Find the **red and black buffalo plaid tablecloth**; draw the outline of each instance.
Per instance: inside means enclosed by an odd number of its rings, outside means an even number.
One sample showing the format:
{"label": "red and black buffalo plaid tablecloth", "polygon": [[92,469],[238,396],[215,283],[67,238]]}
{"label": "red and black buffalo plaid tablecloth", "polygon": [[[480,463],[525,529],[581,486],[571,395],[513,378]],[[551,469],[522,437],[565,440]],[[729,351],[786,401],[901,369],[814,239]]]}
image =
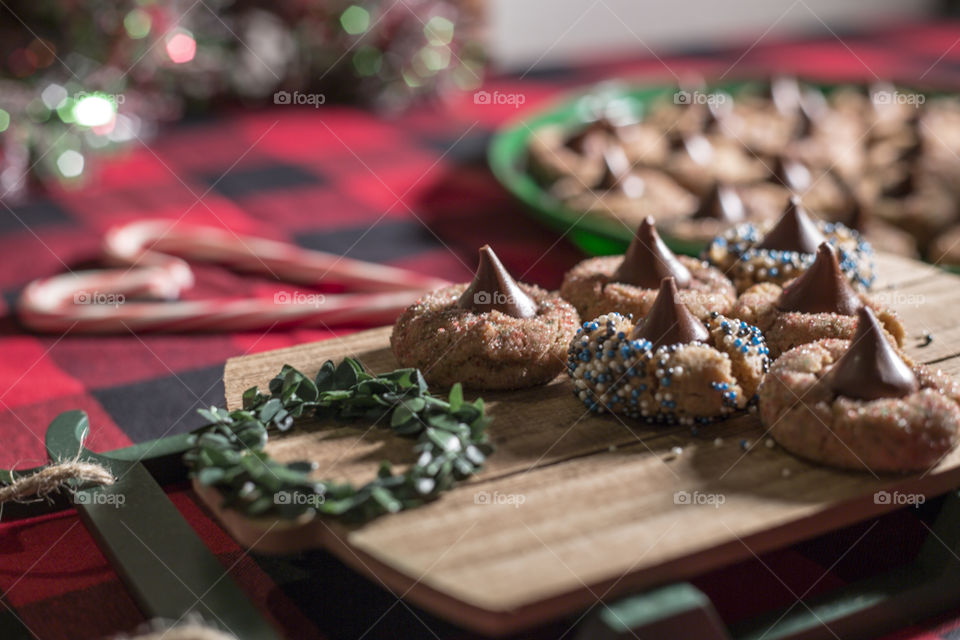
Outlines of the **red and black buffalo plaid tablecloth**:
{"label": "red and black buffalo plaid tablecloth", "polygon": [[[565,239],[525,218],[485,168],[485,149],[493,129],[520,113],[544,106],[565,91],[610,77],[637,77],[674,83],[676,75],[696,71],[708,77],[738,77],[774,69],[831,80],[890,78],[960,87],[960,24],[915,25],[801,42],[760,42],[749,49],[686,52],[682,55],[533,71],[489,80],[484,89],[524,95],[523,106],[475,104],[470,94],[386,120],[350,107],[275,107],[261,111],[222,113],[165,129],[147,146],[137,144],[120,157],[103,161],[95,183],[79,190],[61,190],[0,210],[0,323],[0,467],[27,467],[44,462],[42,438],[50,419],[69,408],[86,410],[93,426],[91,448],[105,450],[198,427],[197,407],[223,403],[222,366],[227,357],[329,338],[331,332],[313,329],[204,335],[31,335],[20,326],[12,309],[23,285],[35,278],[95,265],[103,232],[114,224],[154,216],[210,224],[461,280],[469,279],[479,244],[490,243],[513,272],[544,286],[556,288],[564,271],[582,256]],[[285,559],[247,554],[209,517],[185,485],[170,488],[170,498],[261,610],[290,638],[468,638],[472,635],[404,603],[320,550]],[[73,511],[0,525],[0,634],[14,615],[42,640],[100,638],[138,627],[143,617]],[[875,571],[906,562],[927,534],[920,521],[937,506],[930,504],[860,525],[702,577],[695,583],[713,597],[728,622],[822,592]],[[188,297],[270,295],[277,284],[210,266],[196,266],[199,283]],[[960,609],[952,614],[905,629],[889,638],[960,638]],[[569,620],[523,636],[527,638],[557,638],[568,632]]]}

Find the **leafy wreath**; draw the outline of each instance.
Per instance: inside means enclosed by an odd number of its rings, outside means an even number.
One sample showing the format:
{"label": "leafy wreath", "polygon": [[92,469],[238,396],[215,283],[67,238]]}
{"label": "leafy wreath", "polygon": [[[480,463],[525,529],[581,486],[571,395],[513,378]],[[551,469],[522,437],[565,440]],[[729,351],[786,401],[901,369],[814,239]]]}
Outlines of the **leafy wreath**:
{"label": "leafy wreath", "polygon": [[[446,400],[431,395],[419,369],[406,368],[379,375],[368,373],[359,361],[347,357],[338,365],[326,360],[314,380],[287,364],[269,384],[269,395],[254,386],[243,393],[243,408],[231,412],[219,407],[198,410],[209,423],[198,430],[191,440],[192,447],[183,457],[193,476],[202,484],[216,489],[224,498],[224,505],[250,516],[274,515],[291,520],[309,512],[335,516],[351,522],[361,522],[424,504],[478,471],[493,449],[485,430],[491,419],[485,414],[483,401],[465,402],[460,384],[453,385]],[[412,449],[418,454],[416,462],[403,474],[395,474],[389,461],[382,461],[376,478],[361,486],[311,478],[316,463],[305,461],[282,463],[273,459],[264,450],[270,430],[287,431],[300,418],[383,421],[394,433],[417,440]]]}

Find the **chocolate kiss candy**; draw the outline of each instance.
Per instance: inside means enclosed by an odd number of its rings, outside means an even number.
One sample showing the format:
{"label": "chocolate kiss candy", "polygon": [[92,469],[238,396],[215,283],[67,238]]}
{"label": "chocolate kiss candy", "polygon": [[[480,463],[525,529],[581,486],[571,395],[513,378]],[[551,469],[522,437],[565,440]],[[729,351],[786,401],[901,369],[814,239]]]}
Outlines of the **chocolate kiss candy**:
{"label": "chocolate kiss candy", "polygon": [[661,282],[658,295],[644,320],[631,332],[631,339],[645,339],[650,341],[654,348],[666,345],[698,341],[705,342],[709,336],[709,332],[701,322],[679,301],[676,280],[671,277],[666,277]]}
{"label": "chocolate kiss candy", "polygon": [[699,207],[692,217],[696,219],[713,219],[731,223],[735,223],[744,219],[745,215],[744,205],[736,190],[732,186],[716,183],[708,195],[702,199]]}
{"label": "chocolate kiss candy", "polygon": [[788,76],[779,76],[772,78],[768,90],[768,95],[778,112],[785,115],[791,114],[797,110],[800,106],[802,90],[799,82],[796,77]]}
{"label": "chocolate kiss candy", "polygon": [[918,177],[915,165],[908,165],[894,182],[885,186],[883,190],[883,195],[887,197],[896,198],[904,198],[917,190]]}
{"label": "chocolate kiss candy", "polygon": [[783,311],[793,311],[807,313],[836,313],[849,316],[854,315],[863,304],[848,282],[839,265],[834,250],[827,242],[819,245],[816,258],[812,265],[790,285],[784,289],[777,303],[777,308]]}
{"label": "chocolate kiss candy", "polygon": [[599,186],[607,190],[618,190],[630,198],[638,198],[642,196],[645,189],[645,184],[642,178],[632,173],[632,167],[622,147],[618,144],[609,144],[603,152],[604,170]]}
{"label": "chocolate kiss candy", "polygon": [[655,228],[653,218],[648,216],[641,224],[619,266],[611,277],[612,281],[623,283],[650,289],[658,287],[664,278],[669,277],[675,279],[677,286],[684,288],[688,287],[691,277],[690,272],[665,245]]}
{"label": "chocolate kiss candy", "polygon": [[803,192],[811,186],[812,178],[809,169],[801,163],[793,159],[781,156],[776,156],[775,163],[770,179],[773,183],[779,184],[793,191]]}
{"label": "chocolate kiss candy", "polygon": [[831,168],[828,173],[832,178],[841,191],[847,206],[847,217],[843,224],[850,228],[862,232],[868,227],[871,215],[868,206],[844,177],[838,172]]}
{"label": "chocolate kiss candy", "polygon": [[797,133],[799,137],[808,137],[813,134],[817,124],[822,121],[829,108],[825,97],[819,90],[810,88],[802,93],[799,105]]}
{"label": "chocolate kiss candy", "polygon": [[698,134],[683,137],[682,142],[684,150],[695,163],[701,166],[708,166],[713,160],[714,154],[714,150],[713,146],[705,136]]}
{"label": "chocolate kiss candy", "polygon": [[799,198],[793,196],[783,215],[773,228],[766,235],[756,248],[769,250],[792,251],[811,254],[816,252],[819,245],[826,240],[800,203]]}
{"label": "chocolate kiss candy", "polygon": [[468,309],[481,313],[496,310],[515,318],[529,318],[537,315],[537,303],[523,291],[501,263],[489,245],[484,245],[479,251],[479,266],[472,282],[458,300],[457,307]]}
{"label": "chocolate kiss candy", "polygon": [[884,336],[881,326],[869,307],[864,306],[858,310],[858,324],[849,348],[828,371],[824,377],[831,389],[843,396],[867,400],[902,397],[919,389],[919,384],[911,369],[900,357]]}
{"label": "chocolate kiss candy", "polygon": [[811,136],[814,131],[814,122],[813,120],[805,109],[802,108],[797,111],[797,122],[795,126],[795,137],[800,138],[806,138]]}
{"label": "chocolate kiss candy", "polygon": [[605,118],[600,118],[589,123],[581,130],[567,139],[565,146],[582,155],[598,155],[602,154],[607,141],[607,136],[616,134],[616,127]]}

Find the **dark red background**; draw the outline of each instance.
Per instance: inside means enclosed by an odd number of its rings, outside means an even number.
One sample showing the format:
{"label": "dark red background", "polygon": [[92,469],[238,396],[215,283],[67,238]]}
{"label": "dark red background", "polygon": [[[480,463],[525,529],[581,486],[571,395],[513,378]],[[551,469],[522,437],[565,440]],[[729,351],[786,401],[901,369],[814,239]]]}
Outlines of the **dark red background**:
{"label": "dark red background", "polygon": [[[527,280],[555,288],[564,270],[582,256],[565,240],[527,220],[486,170],[484,154],[492,130],[519,113],[511,106],[477,105],[465,94],[444,105],[421,107],[395,119],[381,119],[359,109],[278,107],[256,112],[223,113],[165,129],[147,146],[136,144],[120,157],[102,161],[97,181],[81,190],[57,190],[24,204],[0,208],[0,312],[0,467],[27,467],[44,462],[43,435],[49,421],[61,411],[78,408],[89,413],[93,427],[92,449],[105,450],[198,426],[197,406],[223,403],[222,368],[225,358],[331,337],[329,330],[302,330],[203,335],[36,336],[25,332],[11,312],[19,291],[31,279],[95,265],[103,232],[114,224],[149,216],[220,226],[462,280],[469,278],[478,245],[490,242],[510,269]],[[564,91],[616,75],[674,82],[674,75],[695,70],[709,76],[742,76],[765,71],[791,71],[828,80],[894,78],[956,87],[960,79],[960,24],[916,25],[802,42],[760,42],[731,69],[744,50],[690,52],[664,59],[621,60],[491,79],[484,89],[523,93],[523,112],[545,106]],[[182,486],[170,488],[171,499],[260,608],[292,638],[465,638],[471,635],[405,604],[320,551],[282,559],[244,554]],[[75,513],[66,512],[0,526],[0,620],[16,615],[42,640],[95,638],[135,628],[143,619]],[[703,577],[696,583],[714,597],[725,619],[734,620],[769,607],[790,605],[807,590],[814,595],[875,570],[907,561],[925,535],[925,511],[903,510],[872,524],[867,523]],[[197,268],[200,283],[189,297],[271,295],[275,284],[206,266]],[[960,610],[889,636],[893,638],[960,638]],[[568,620],[523,637],[555,638],[568,629]]]}

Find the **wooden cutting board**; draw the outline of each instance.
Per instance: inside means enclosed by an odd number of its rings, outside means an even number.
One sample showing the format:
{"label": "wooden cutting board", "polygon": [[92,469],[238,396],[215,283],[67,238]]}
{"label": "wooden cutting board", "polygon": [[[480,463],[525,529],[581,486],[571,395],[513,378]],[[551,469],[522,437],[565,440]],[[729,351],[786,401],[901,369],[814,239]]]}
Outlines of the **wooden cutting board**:
{"label": "wooden cutting board", "polygon": [[[894,492],[935,495],[960,485],[960,451],[953,452],[932,472],[903,477],[834,471],[799,460],[777,447],[768,447],[757,417],[748,414],[702,429],[695,437],[687,427],[657,428],[611,416],[592,416],[572,394],[568,381],[563,376],[544,387],[513,392],[482,394],[494,419],[488,430],[497,449],[483,472],[431,504],[353,528],[319,519],[295,523],[250,520],[219,508],[216,494],[200,489],[203,496],[237,539],[261,551],[285,551],[320,545],[394,593],[456,623],[492,634],[503,634],[589,608],[599,600],[688,577],[901,507]],[[909,331],[906,350],[918,360],[960,375],[960,278],[921,263],[881,255],[876,296],[898,310]],[[370,425],[343,428],[307,424],[269,442],[268,453],[282,460],[311,458],[319,463],[318,476],[360,482],[372,478],[379,460],[411,461],[410,442]],[[228,407],[238,408],[244,388],[266,385],[285,362],[313,376],[324,360],[354,356],[375,372],[398,367],[389,347],[390,327],[229,360],[224,373]],[[882,489],[894,496],[888,504],[873,498]],[[933,334],[933,343],[921,347],[924,332]]]}

